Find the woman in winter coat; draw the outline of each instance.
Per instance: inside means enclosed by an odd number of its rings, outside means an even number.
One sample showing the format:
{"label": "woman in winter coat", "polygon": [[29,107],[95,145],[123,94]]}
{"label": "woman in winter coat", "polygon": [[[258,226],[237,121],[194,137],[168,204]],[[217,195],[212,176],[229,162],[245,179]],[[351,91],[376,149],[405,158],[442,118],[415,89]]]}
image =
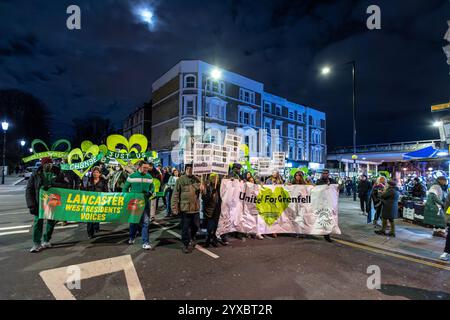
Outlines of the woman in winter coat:
{"label": "woman in winter coat", "polygon": [[[102,176],[100,167],[94,167],[91,172],[91,176],[87,182],[86,186],[84,188],[85,191],[100,192],[108,192],[108,185],[107,181]],[[89,222],[87,225],[87,231],[89,239],[94,238],[94,233],[100,230],[100,223],[93,223]]]}
{"label": "woman in winter coat", "polygon": [[428,194],[427,199],[424,210],[424,223],[428,225],[432,225],[434,228],[433,232],[433,236],[441,236],[441,237],[445,235],[445,223],[443,215],[443,210],[445,198],[445,194],[443,189],[446,188],[447,182],[445,177],[442,176],[438,178],[436,183],[430,187]]}
{"label": "woman in winter coat", "polygon": [[376,211],[375,216],[373,222],[374,226],[378,226],[378,220],[380,219],[382,210],[382,203],[381,196],[384,191],[385,191],[387,182],[385,176],[380,176],[382,177],[379,177],[374,185],[371,197],[374,204],[374,207]]}
{"label": "woman in winter coat", "polygon": [[395,237],[395,225],[394,220],[398,218],[398,202],[400,194],[397,185],[396,181],[392,180],[388,182],[388,186],[385,192],[381,194],[382,208],[381,216],[382,218],[382,229],[374,232],[377,234],[382,235],[386,235],[387,223],[389,220],[390,224],[390,232],[388,236]]}

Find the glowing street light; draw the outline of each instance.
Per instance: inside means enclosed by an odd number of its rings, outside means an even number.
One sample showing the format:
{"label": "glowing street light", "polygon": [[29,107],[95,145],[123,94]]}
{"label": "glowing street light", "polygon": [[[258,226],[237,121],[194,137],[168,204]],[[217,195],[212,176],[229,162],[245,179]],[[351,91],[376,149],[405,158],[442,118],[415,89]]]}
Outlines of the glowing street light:
{"label": "glowing street light", "polygon": [[32,153],[33,153],[33,149],[31,148],[29,148],[29,152]]}
{"label": "glowing street light", "polygon": [[433,124],[434,127],[441,127],[443,124],[443,122],[441,121],[435,121]]}
{"label": "glowing street light", "polygon": [[24,147],[26,143],[25,140],[21,140],[20,143],[21,146]]}
{"label": "glowing street light", "polygon": [[206,117],[208,116],[206,112],[206,96],[208,85],[208,80],[211,79],[215,81],[221,80],[222,76],[222,72],[219,68],[215,68],[210,71],[209,77],[207,76],[205,80],[204,98],[203,111],[203,129],[202,140],[204,143],[204,137],[206,130]]}
{"label": "glowing street light", "polygon": [[217,80],[221,79],[222,74],[221,70],[220,70],[216,68],[211,71],[211,77],[213,80]]}
{"label": "glowing street light", "polygon": [[4,134],[3,150],[3,154],[2,173],[2,184],[5,184],[5,180],[6,162],[6,135],[9,125],[10,124],[6,121],[4,121],[1,123]]}

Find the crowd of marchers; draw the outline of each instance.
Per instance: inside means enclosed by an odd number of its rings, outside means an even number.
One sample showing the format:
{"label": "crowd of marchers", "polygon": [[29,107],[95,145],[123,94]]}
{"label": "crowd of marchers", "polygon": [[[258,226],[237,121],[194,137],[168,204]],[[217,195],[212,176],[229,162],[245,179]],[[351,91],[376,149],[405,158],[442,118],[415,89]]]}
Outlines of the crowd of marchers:
{"label": "crowd of marchers", "polygon": [[[220,184],[222,178],[235,179],[249,183],[268,185],[325,185],[338,184],[342,192],[350,195],[347,182],[351,180],[332,179],[328,170],[323,170],[321,176],[316,179],[300,170],[296,172],[292,178],[286,180],[275,170],[269,178],[258,177],[247,171],[237,162],[232,166],[227,176],[220,176],[214,173],[201,177],[194,175],[192,165],[186,164],[182,173],[176,168],[156,166],[145,161],[140,161],[136,165],[127,167],[119,166],[113,168],[102,165],[94,167],[81,179],[71,171],[62,171],[57,163],[48,157],[41,160],[41,166],[34,172],[26,187],[26,201],[31,214],[35,216],[33,226],[33,246],[30,251],[34,253],[51,247],[50,241],[57,221],[47,220],[44,233],[44,219],[39,218],[39,190],[54,187],[100,192],[125,192],[144,193],[146,201],[140,224],[130,224],[128,244],[133,245],[138,235],[142,237],[142,249],[153,250],[149,235],[149,226],[154,217],[150,209],[152,200],[157,209],[160,197],[155,197],[155,185],[161,186],[159,189],[166,213],[166,219],[180,219],[182,249],[183,253],[191,253],[197,244],[197,235],[200,228],[200,212],[202,212],[203,222],[207,232],[204,247],[228,245],[228,235],[216,236],[221,210]],[[367,223],[373,223],[377,234],[395,236],[395,221],[398,217],[398,203],[400,192],[397,181],[389,180],[381,176],[372,182],[364,174],[354,187],[360,199],[361,211],[367,215]],[[441,176],[428,190],[417,178],[409,191],[414,196],[426,198],[426,209],[436,214],[444,213],[445,218],[450,216],[445,214],[450,204],[450,192],[447,196],[447,180]],[[94,238],[101,226],[97,223],[86,223],[88,238]],[[277,237],[276,234],[269,235],[232,233],[236,238],[251,237],[262,240],[266,236]],[[446,247],[441,259],[446,260],[450,257],[450,242],[448,237]],[[376,212],[372,221],[372,206]],[[325,236],[326,240],[332,242],[330,236]],[[377,224],[381,218],[382,225]]]}

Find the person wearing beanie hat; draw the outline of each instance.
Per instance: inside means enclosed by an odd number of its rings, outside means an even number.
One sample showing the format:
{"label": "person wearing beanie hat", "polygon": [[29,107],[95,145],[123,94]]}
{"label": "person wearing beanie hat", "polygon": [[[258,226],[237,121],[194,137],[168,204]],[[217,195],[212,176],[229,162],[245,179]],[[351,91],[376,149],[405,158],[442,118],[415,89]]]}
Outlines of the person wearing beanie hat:
{"label": "person wearing beanie hat", "polygon": [[[46,230],[43,235],[43,231],[44,219],[39,219],[39,195],[41,187],[42,189],[47,190],[52,187],[59,188],[67,188],[67,184],[65,182],[64,177],[59,167],[53,166],[53,162],[51,158],[43,158],[41,161],[41,165],[32,175],[28,181],[26,189],[26,202],[31,214],[35,216],[33,226],[33,246],[30,251],[32,253],[36,253],[51,247],[50,241],[51,239],[56,221],[52,220],[47,220]],[[43,243],[41,241],[43,236]]]}
{"label": "person wearing beanie hat", "polygon": [[398,218],[398,202],[400,194],[397,187],[397,182],[394,180],[390,180],[385,191],[380,195],[380,197],[382,204],[382,210],[381,214],[382,220],[382,230],[376,230],[375,233],[381,235],[386,235],[387,224],[388,220],[390,224],[390,231],[389,236],[394,237],[396,236],[395,231],[395,225],[394,220]]}

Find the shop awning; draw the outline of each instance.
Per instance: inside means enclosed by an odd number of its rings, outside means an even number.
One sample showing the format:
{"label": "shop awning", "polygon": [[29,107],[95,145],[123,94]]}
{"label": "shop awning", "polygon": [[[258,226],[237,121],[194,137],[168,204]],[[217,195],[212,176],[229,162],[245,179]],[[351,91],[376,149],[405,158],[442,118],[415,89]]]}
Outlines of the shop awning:
{"label": "shop awning", "polygon": [[425,148],[408,153],[404,154],[403,157],[404,160],[410,160],[428,158],[428,159],[433,158],[437,158],[440,151],[436,149],[431,146]]}

